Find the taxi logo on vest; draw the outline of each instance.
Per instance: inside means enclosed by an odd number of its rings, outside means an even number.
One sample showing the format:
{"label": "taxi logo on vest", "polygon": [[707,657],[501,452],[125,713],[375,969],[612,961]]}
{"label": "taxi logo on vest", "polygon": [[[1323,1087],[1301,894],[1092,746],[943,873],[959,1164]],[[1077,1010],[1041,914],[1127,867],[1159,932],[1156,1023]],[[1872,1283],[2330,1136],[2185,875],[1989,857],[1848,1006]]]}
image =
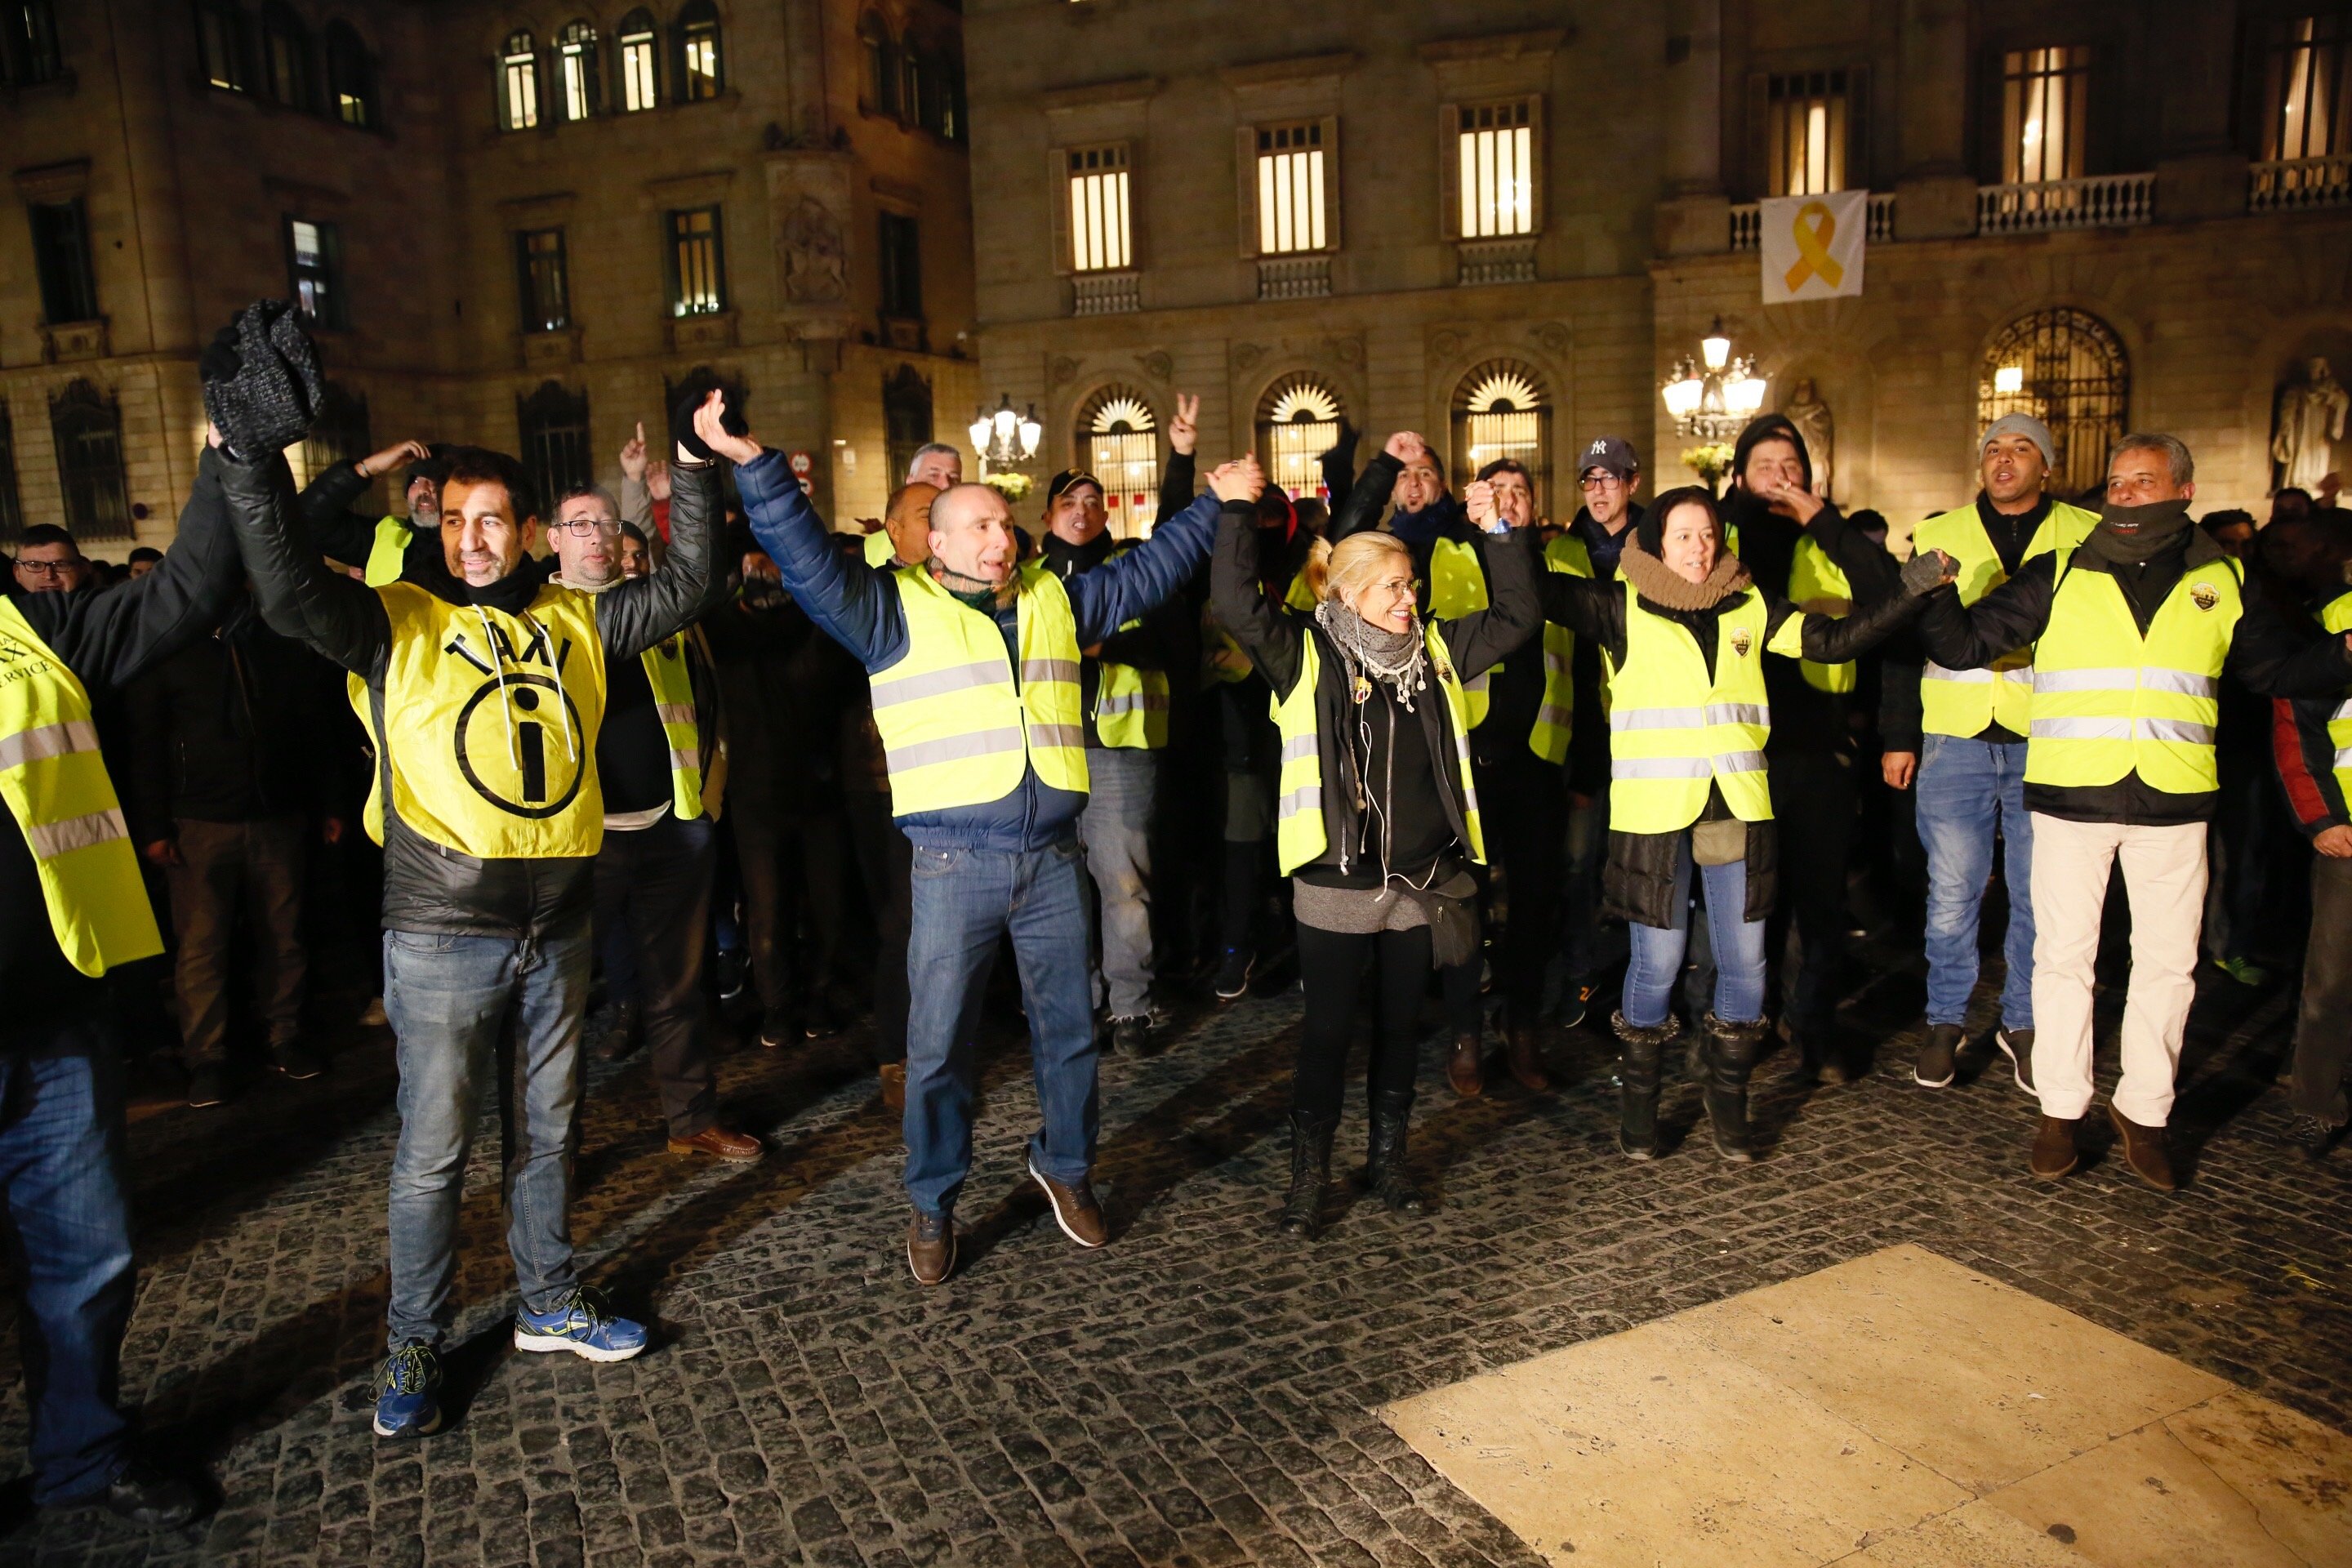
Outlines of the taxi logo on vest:
{"label": "taxi logo on vest", "polygon": [[586,747],[577,706],[553,678],[535,674],[511,673],[485,680],[460,709],[455,726],[455,756],[464,778],[485,801],[513,816],[548,818],[564,810],[576,798],[585,776]]}
{"label": "taxi logo on vest", "polygon": [[2201,612],[2210,612],[2215,607],[2219,598],[2218,591],[2210,584],[2200,582],[2191,586],[2189,596],[2196,608]]}
{"label": "taxi logo on vest", "polygon": [[1732,647],[1736,657],[1745,658],[1749,650],[1752,639],[1748,631],[1745,627],[1734,629],[1731,635]]}

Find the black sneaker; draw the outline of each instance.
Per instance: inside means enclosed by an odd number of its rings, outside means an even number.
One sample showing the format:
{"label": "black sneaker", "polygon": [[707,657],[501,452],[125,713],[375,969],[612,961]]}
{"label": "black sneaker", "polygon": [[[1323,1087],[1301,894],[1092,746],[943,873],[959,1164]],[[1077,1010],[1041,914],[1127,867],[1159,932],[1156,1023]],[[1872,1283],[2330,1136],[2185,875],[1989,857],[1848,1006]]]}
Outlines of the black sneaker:
{"label": "black sneaker", "polygon": [[1108,1019],[1111,1048],[1121,1053],[1140,1055],[1148,1052],[1151,1040],[1152,1020],[1148,1015]]}
{"label": "black sneaker", "polygon": [[780,1012],[772,1012],[766,1016],[759,1032],[759,1043],[762,1047],[770,1049],[781,1048],[792,1040],[796,1031],[789,1016]]}
{"label": "black sneaker", "polygon": [[289,1079],[301,1081],[317,1078],[326,1070],[326,1063],[319,1054],[297,1039],[272,1045],[271,1053],[276,1070]]}
{"label": "black sneaker", "polygon": [[224,1068],[215,1065],[201,1065],[192,1069],[187,1095],[187,1102],[192,1108],[205,1108],[219,1106],[230,1098],[227,1076]]}
{"label": "black sneaker", "polygon": [[829,1038],[842,1032],[844,1025],[822,988],[816,988],[808,998],[803,1010],[802,1031],[806,1038],[812,1040]]}
{"label": "black sneaker", "polygon": [[1570,981],[1563,993],[1559,1008],[1559,1021],[1563,1027],[1573,1028],[1581,1026],[1586,1021],[1590,1002],[1597,988],[1588,978],[1577,977]]}
{"label": "black sneaker", "polygon": [[2286,1140],[2300,1151],[2307,1160],[2317,1161],[2326,1156],[2341,1129],[2320,1117],[2310,1113],[2297,1112],[2291,1116],[2285,1132]]}
{"label": "black sneaker", "polygon": [[740,952],[721,952],[717,960],[717,980],[719,1000],[723,1003],[731,1002],[743,993],[747,982],[748,965]]}
{"label": "black sneaker", "polygon": [[1246,994],[1256,960],[1255,950],[1247,948],[1226,948],[1213,983],[1214,994],[1221,1002],[1237,1000]]}
{"label": "black sneaker", "polygon": [[1958,1057],[1963,1039],[1963,1032],[1959,1025],[1936,1024],[1931,1026],[1918,1053],[1913,1073],[1915,1082],[1923,1087],[1937,1089],[1949,1086],[1956,1077]]}
{"label": "black sneaker", "polygon": [[68,1507],[97,1506],[140,1530],[160,1531],[182,1528],[194,1521],[205,1510],[204,1500],[190,1479],[166,1472],[143,1460],[133,1458],[105,1489],[69,1501]]}
{"label": "black sneaker", "polygon": [[2039,1099],[2032,1075],[2032,1054],[2035,1031],[2032,1028],[2012,1030],[2003,1026],[1995,1034],[1995,1044],[2010,1062],[2017,1086],[2023,1094]]}

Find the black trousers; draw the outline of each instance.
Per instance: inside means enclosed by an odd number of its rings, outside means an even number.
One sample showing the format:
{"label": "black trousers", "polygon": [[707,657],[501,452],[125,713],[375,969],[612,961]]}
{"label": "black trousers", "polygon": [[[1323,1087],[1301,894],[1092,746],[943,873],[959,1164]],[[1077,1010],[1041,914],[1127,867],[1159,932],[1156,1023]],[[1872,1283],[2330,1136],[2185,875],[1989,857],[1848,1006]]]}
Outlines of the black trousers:
{"label": "black trousers", "polygon": [[716,826],[707,817],[681,823],[673,814],[643,829],[606,832],[594,868],[595,919],[600,943],[610,933],[625,932],[635,970],[635,990],[650,1066],[672,1137],[689,1138],[711,1126],[718,1104],[709,1011],[702,985],[716,861]]}
{"label": "black trousers", "polygon": [[1547,969],[1557,944],[1565,860],[1566,797],[1563,769],[1524,749],[1497,763],[1475,768],[1490,872],[1498,873],[1507,887],[1508,916],[1497,953],[1496,980],[1510,1020],[1531,1025],[1541,1009]]}
{"label": "black trousers", "polygon": [[1799,1028],[1819,1033],[1832,1025],[1837,1002],[1834,988],[1847,946],[1848,921],[1846,875],[1854,820],[1855,787],[1853,756],[1828,752],[1798,752],[1769,758],[1770,795],[1781,847],[1779,864],[1780,902],[1794,918],[1793,951],[1783,971],[1785,1016]]}
{"label": "black trousers", "polygon": [[[836,976],[840,936],[846,912],[847,822],[839,809],[780,810],[744,799],[730,815],[737,848],[747,941],[754,985],[770,1022],[792,1020],[797,998],[830,984]],[[805,974],[797,976],[797,932],[805,928],[812,949]]]}
{"label": "black trousers", "polygon": [[1432,935],[1428,927],[1361,935],[1338,933],[1301,924],[1297,929],[1297,946],[1305,993],[1305,1014],[1294,1074],[1293,1108],[1321,1119],[1337,1118],[1343,1100],[1345,1069],[1361,984],[1367,966],[1378,961],[1377,1022],[1368,1075],[1371,1097],[1401,1092],[1409,1106],[1415,1081],[1420,1011],[1431,970]]}
{"label": "black trousers", "polygon": [[877,1067],[905,1061],[909,996],[908,954],[910,918],[912,847],[903,831],[896,827],[889,794],[851,793],[845,796],[851,837],[877,933],[874,981],[873,1051]]}
{"label": "black trousers", "polygon": [[2294,1044],[2294,1109],[2341,1126],[2347,1120],[2347,1102],[2344,1083],[2347,1058],[2352,1058],[2352,860],[2315,855],[2312,864],[2310,886],[2312,915],[2305,959],[2300,1012]]}
{"label": "black trousers", "polygon": [[301,934],[304,821],[297,816],[236,823],[215,823],[181,817],[175,824],[179,862],[167,870],[177,949],[175,984],[181,1011],[184,1060],[190,1068],[225,1063],[230,1010],[231,955],[241,910],[253,921],[254,997],[272,1047],[293,1042],[299,1033],[309,957]]}

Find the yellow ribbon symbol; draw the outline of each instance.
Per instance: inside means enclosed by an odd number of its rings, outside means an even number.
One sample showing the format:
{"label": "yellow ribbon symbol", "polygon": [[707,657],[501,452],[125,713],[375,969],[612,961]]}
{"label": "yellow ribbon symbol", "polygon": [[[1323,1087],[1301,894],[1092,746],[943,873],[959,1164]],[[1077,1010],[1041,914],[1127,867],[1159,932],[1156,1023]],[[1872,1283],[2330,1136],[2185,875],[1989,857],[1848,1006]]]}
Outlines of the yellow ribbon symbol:
{"label": "yellow ribbon symbol", "polygon": [[1785,285],[1792,294],[1807,278],[1818,275],[1831,289],[1836,289],[1843,281],[1843,265],[1832,257],[1829,248],[1837,228],[1835,217],[1823,203],[1809,202],[1796,213],[1791,227],[1792,237],[1801,253],[1800,260],[1785,274]]}

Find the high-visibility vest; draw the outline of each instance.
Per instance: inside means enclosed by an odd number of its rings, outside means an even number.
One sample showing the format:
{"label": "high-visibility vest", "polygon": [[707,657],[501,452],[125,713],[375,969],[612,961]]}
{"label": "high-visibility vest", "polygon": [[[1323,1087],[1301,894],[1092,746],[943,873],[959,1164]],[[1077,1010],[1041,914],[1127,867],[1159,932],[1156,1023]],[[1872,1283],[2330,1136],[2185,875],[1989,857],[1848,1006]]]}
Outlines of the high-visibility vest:
{"label": "high-visibility vest", "polygon": [[[1800,538],[1792,553],[1787,598],[1802,612],[1843,617],[1852,609],[1853,593],[1850,580],[1810,531]],[[1854,661],[1827,664],[1800,658],[1802,679],[1818,690],[1833,693],[1852,693],[1859,682]]]}
{"label": "high-visibility vest", "polygon": [[[1490,602],[1483,569],[1472,544],[1441,538],[1433,544],[1430,562],[1429,614],[1441,620],[1451,620],[1488,608]],[[1483,726],[1490,710],[1490,678],[1504,667],[1499,662],[1465,685],[1471,730]]]}
{"label": "high-visibility vest", "polygon": [[1649,834],[1677,832],[1693,825],[1706,807],[1711,784],[1719,788],[1732,815],[1743,821],[1768,821],[1773,816],[1764,750],[1771,724],[1761,660],[1765,652],[1801,658],[1802,616],[1790,616],[1768,646],[1766,599],[1755,590],[1717,617],[1713,674],[1694,634],[1682,624],[1643,608],[1638,592],[1629,581],[1626,593],[1625,658],[1612,680],[1612,747],[1611,826],[1617,831]]}
{"label": "high-visibility vest", "polygon": [[679,821],[692,821],[703,816],[703,781],[700,740],[689,661],[686,652],[688,633],[683,630],[642,653],[640,657],[656,703],[656,714],[665,736],[673,784],[673,812]]}
{"label": "high-visibility vest", "polygon": [[[1096,732],[1103,746],[1128,749],[1162,749],[1168,744],[1171,690],[1168,673],[1097,658],[1097,687],[1094,715]],[[1143,620],[1137,616],[1118,628],[1122,633],[1140,628]],[[1128,553],[1130,547],[1120,547],[1106,556],[1104,565]]]}
{"label": "high-visibility vest", "polygon": [[[1962,738],[1975,737],[1994,722],[2020,736],[2030,732],[2034,654],[2028,647],[2006,652],[1987,668],[1954,671],[1929,659],[1923,668],[1920,692],[1923,732]],[[1963,605],[1973,605],[2007,580],[2000,559],[1985,530],[1975,502],[1925,520],[1914,531],[1915,551],[1939,550],[1955,559],[1958,574],[1954,585]],[[2054,504],[2028,542],[2023,561],[2054,552],[2070,553],[2098,523],[2095,514],[2060,501]]]}
{"label": "high-visibility vest", "polygon": [[163,942],[119,801],[102,754],[87,689],[9,599],[0,595],[0,795],[21,829],[36,867],[52,931],[67,960],[81,973],[95,977],[118,965],[162,952]]}
{"label": "high-visibility vest", "polygon": [[593,756],[606,698],[604,658],[591,595],[546,584],[521,613],[450,603],[411,584],[396,583],[377,589],[392,629],[380,708],[356,676],[350,682],[352,699],[379,753],[364,822],[371,837],[382,844],[385,797],[407,828],[447,849],[481,859],[593,857],[603,841],[603,799]]}
{"label": "high-visibility vest", "polygon": [[[2333,768],[2340,788],[2344,791],[2347,801],[2352,801],[2352,689],[2348,689],[2330,713],[2327,729],[2334,753]],[[2335,598],[2321,612],[2322,626],[2329,633],[2339,636],[2352,628],[2352,592]]]}
{"label": "high-visibility vest", "polygon": [[896,546],[887,528],[866,536],[862,546],[863,557],[867,565],[878,568],[891,567],[897,561]]}
{"label": "high-visibility vest", "polygon": [[2093,787],[2114,784],[2134,772],[2153,789],[2176,794],[2209,793],[2219,787],[2214,744],[2221,673],[2244,605],[2239,567],[2226,557],[2184,571],[2142,635],[2118,584],[2108,572],[2067,569],[2063,557],[2048,620],[2037,646],[2025,782],[2062,787]]}
{"label": "high-visibility vest", "polygon": [[363,566],[363,580],[369,587],[383,587],[399,580],[403,573],[405,552],[413,536],[408,519],[387,514],[376,525],[368,558]]}
{"label": "high-visibility vest", "polygon": [[984,804],[1012,794],[1033,765],[1042,784],[1080,795],[1089,790],[1075,616],[1064,584],[1037,562],[1018,571],[1017,603],[1018,682],[995,618],[960,602],[922,566],[895,569],[909,641],[904,656],[869,678],[875,721],[888,760],[894,813],[900,816]]}
{"label": "high-visibility vest", "polygon": [[1284,603],[1286,607],[1309,615],[1313,613],[1318,602],[1307,577],[1306,569],[1303,565],[1294,575],[1286,593]]}
{"label": "high-visibility vest", "polygon": [[[1321,664],[1316,635],[1302,628],[1302,659],[1299,678],[1287,695],[1273,700],[1272,715],[1281,736],[1281,761],[1278,785],[1276,848],[1279,872],[1286,876],[1322,855],[1329,843],[1322,805],[1323,792],[1316,698]],[[1438,626],[1433,619],[1423,622],[1425,646],[1432,672],[1445,700],[1453,739],[1470,859],[1486,864],[1482,825],[1467,738],[1468,703]]]}
{"label": "high-visibility vest", "polygon": [[[1545,664],[1544,691],[1529,738],[1532,752],[1557,765],[1565,763],[1572,736],[1574,703],[1574,634],[1567,627],[1546,620],[1541,632]],[[1544,559],[1549,571],[1591,579],[1593,575],[1587,545],[1571,532],[1564,532],[1545,547]]]}

